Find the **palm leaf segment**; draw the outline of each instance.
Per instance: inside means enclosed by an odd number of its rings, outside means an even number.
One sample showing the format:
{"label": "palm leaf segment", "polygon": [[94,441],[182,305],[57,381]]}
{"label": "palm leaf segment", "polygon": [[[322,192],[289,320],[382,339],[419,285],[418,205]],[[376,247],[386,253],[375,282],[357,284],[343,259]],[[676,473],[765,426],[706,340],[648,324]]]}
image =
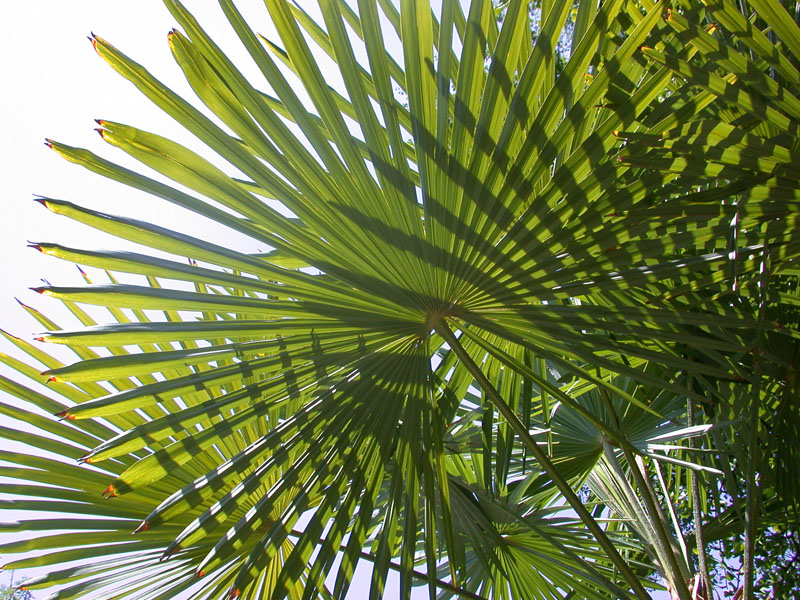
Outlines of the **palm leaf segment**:
{"label": "palm leaf segment", "polygon": [[[155,134],[110,121],[99,121],[102,138],[181,186],[183,190],[124,168],[85,150],[49,142],[67,160],[196,212],[273,250],[258,254],[241,253],[183,233],[53,199],[41,200],[49,210],[172,256],[80,250],[44,243],[35,246],[45,253],[115,273],[147,275],[147,286],[118,283],[38,290],[63,301],[87,327],[68,332],[31,310],[50,332],[42,340],[69,345],[82,361],[67,367],[19,339],[7,338],[44,365],[59,401],[9,381],[4,384],[14,395],[69,420],[58,425],[37,416],[35,425],[65,441],[25,435],[25,441],[89,464],[77,466],[23,454],[3,457],[20,465],[6,491],[35,498],[20,506],[64,512],[63,528],[76,531],[4,546],[4,550],[55,549],[41,558],[16,560],[9,568],[80,560],[85,564],[54,571],[29,585],[64,584],[58,598],[88,597],[124,580],[124,597],[167,598],[191,587],[196,597],[343,597],[358,559],[373,562],[370,597],[381,597],[389,569],[398,570],[403,597],[416,579],[447,596],[557,598],[566,589],[591,597],[645,597],[639,564],[622,559],[617,548],[642,557],[637,539],[600,528],[572,491],[590,472],[610,443],[639,454],[645,447],[585,403],[586,396],[668,422],[656,394],[687,394],[687,387],[669,372],[690,374],[697,383],[696,401],[720,394],[715,379],[748,376],[745,350],[761,322],[746,307],[718,301],[729,290],[728,213],[682,210],[681,195],[697,186],[697,177],[618,160],[618,131],[651,134],[689,123],[704,132],[709,103],[687,101],[662,55],[689,62],[701,48],[687,44],[660,4],[627,2],[550,2],[539,12],[512,0],[499,15],[488,2],[474,1],[465,15],[457,2],[445,2],[437,15],[422,1],[358,3],[358,12],[335,0],[321,1],[319,22],[283,0],[266,0],[281,40],[261,40],[230,1],[220,5],[262,74],[263,81],[248,82],[178,1],[165,2],[183,29],[168,36],[172,52],[196,94],[216,118],[210,119],[104,40],[92,39],[101,57],[243,176],[232,177],[191,150]],[[588,449],[568,456],[570,431],[550,418],[555,406],[569,407],[586,422]],[[553,48],[569,16],[575,25],[569,61],[557,72]],[[323,51],[340,67],[341,87],[330,87],[315,58]],[[78,304],[108,306],[116,323],[97,326]],[[741,277],[758,271],[751,249],[741,249],[734,262]],[[384,37],[402,38],[403,60],[386,51]],[[36,369],[8,358],[17,371],[36,377]],[[584,522],[560,514],[566,500]],[[28,520],[14,527],[36,531],[42,523]],[[153,322],[144,310],[161,310],[166,318]],[[94,496],[104,488],[113,501],[98,503]],[[194,290],[162,284],[189,281]]]}

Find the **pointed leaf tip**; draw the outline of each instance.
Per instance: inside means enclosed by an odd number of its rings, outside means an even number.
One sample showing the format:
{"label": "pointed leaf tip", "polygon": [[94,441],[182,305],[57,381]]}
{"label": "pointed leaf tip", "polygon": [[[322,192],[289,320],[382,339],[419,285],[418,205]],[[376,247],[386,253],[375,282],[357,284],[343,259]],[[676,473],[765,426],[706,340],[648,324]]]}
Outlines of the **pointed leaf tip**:
{"label": "pointed leaf tip", "polygon": [[136,534],[141,532],[148,531],[150,527],[149,526],[149,522],[145,519],[132,533],[132,534]]}

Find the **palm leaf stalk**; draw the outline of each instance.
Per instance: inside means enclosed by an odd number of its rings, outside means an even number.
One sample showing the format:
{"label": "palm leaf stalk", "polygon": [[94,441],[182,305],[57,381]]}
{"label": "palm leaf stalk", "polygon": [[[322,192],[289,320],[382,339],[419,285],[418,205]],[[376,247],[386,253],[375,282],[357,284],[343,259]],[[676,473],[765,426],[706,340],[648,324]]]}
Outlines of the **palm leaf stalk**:
{"label": "palm leaf stalk", "polygon": [[[83,326],[69,330],[25,306],[46,330],[36,341],[65,345],[79,360],[66,365],[31,343],[3,334],[28,360],[3,355],[2,362],[34,384],[3,378],[0,385],[17,400],[1,410],[38,431],[6,426],[3,436],[32,446],[31,453],[1,452],[13,508],[58,512],[58,530],[36,518],[6,525],[8,530],[41,532],[31,539],[2,545],[3,553],[37,552],[4,568],[48,567],[51,571],[26,583],[31,588],[58,586],[54,598],[173,598],[184,591],[197,598],[344,598],[360,560],[371,562],[370,599],[384,596],[389,569],[398,572],[401,598],[422,584],[431,598],[648,598],[649,574],[658,571],[678,598],[690,600],[693,572],[671,497],[692,470],[721,486],[735,474],[720,458],[741,430],[763,444],[762,405],[784,395],[792,363],[781,347],[796,342],[796,293],[781,290],[798,275],[794,188],[783,181],[794,160],[794,45],[767,57],[759,32],[731,42],[741,20],[724,1],[708,7],[722,25],[716,30],[696,7],[628,0],[547,2],[539,11],[513,0],[497,10],[489,1],[444,2],[438,12],[422,1],[319,0],[316,16],[285,0],[264,1],[280,39],[261,38],[229,0],[219,4],[261,75],[248,81],[178,0],[164,1],[181,28],[168,34],[171,51],[204,109],[181,97],[105,40],[92,37],[96,53],[216,155],[212,161],[166,137],[109,120],[98,121],[101,138],[159,174],[153,179],[86,150],[47,140],[56,153],[89,170],[192,211],[270,250],[240,251],[165,227],[47,197],[39,200],[48,210],[145,247],[141,252],[96,251],[43,242],[32,245],[47,254],[106,272],[109,283],[36,288],[64,304]],[[746,515],[752,531],[762,487],[753,485],[765,462],[751,454]],[[752,4],[780,36],[797,34],[770,0]],[[742,426],[726,408],[746,399],[756,420]],[[573,30],[568,60],[558,63],[554,47],[564,29]],[[98,324],[83,305],[105,306],[111,320]],[[335,82],[318,65],[323,53],[339,67]],[[726,407],[694,421],[691,406]],[[386,47],[392,35],[402,42],[402,57]],[[41,449],[78,461],[78,465],[40,455]],[[764,277],[764,245],[769,245],[769,276]],[[656,494],[651,471],[667,492]],[[765,79],[765,63],[781,77]],[[757,55],[756,71],[742,44]],[[736,247],[729,248],[735,215]]]}

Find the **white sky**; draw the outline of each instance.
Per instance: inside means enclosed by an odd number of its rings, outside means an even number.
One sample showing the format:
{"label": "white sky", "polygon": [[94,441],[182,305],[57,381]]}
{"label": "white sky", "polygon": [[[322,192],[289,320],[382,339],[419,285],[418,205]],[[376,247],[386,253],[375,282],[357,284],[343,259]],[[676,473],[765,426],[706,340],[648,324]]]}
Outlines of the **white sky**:
{"label": "white sky", "polygon": [[[93,130],[97,118],[133,125],[190,144],[192,138],[97,56],[86,36],[91,32],[103,37],[188,99],[194,97],[168,50],[166,35],[175,23],[159,0],[122,1],[118,0],[30,0],[22,2],[5,1],[0,22],[0,46],[5,89],[0,95],[3,141],[0,145],[0,202],[0,251],[2,270],[0,289],[0,327],[26,340],[42,330],[14,301],[14,297],[51,315],[62,314],[56,301],[44,298],[27,289],[45,278],[54,285],[75,285],[83,282],[74,265],[46,257],[27,247],[28,241],[56,241],[64,245],[91,249],[128,247],[120,241],[50,213],[31,198],[36,194],[62,199],[107,212],[166,223],[178,223],[193,234],[213,239],[214,231],[181,210],[93,174],[62,159],[43,144],[45,138],[88,149],[130,167],[138,163],[103,142]],[[239,67],[250,62],[228,28],[215,2],[208,0],[183,0],[186,5]],[[257,31],[273,38],[262,1],[245,0],[237,4]],[[349,597],[360,598],[368,582],[368,572],[356,578]],[[396,595],[396,584],[390,583],[388,599]],[[0,342],[0,351],[14,353],[14,349]],[[21,515],[4,514],[0,520],[11,520]],[[37,591],[36,599],[47,595]],[[62,325],[73,326],[67,319]]]}
{"label": "white sky", "polygon": [[[91,31],[110,42],[186,98],[195,98],[169,51],[166,34],[177,24],[159,0],[123,2],[116,0],[34,0],[5,4],[0,25],[0,49],[3,57],[4,91],[0,96],[0,113],[3,117],[4,143],[0,146],[1,190],[0,246],[2,273],[0,288],[0,328],[27,340],[43,329],[19,307],[14,297],[41,310],[68,327],[75,326],[56,301],[44,298],[27,288],[41,284],[41,277],[56,285],[80,285],[83,281],[74,265],[42,255],[26,245],[30,242],[48,241],[79,248],[133,248],[121,241],[51,213],[32,199],[35,194],[71,201],[90,208],[147,220],[156,219],[210,240],[219,233],[185,211],[103,178],[66,161],[44,145],[45,138],[88,149],[139,171],[143,167],[101,140],[95,131],[95,118],[107,119],[156,132],[190,145],[193,138],[98,57],[87,38]],[[215,2],[208,0],[183,0],[185,4],[240,68],[250,61],[231,31]],[[274,38],[262,1],[248,0],[237,5],[259,32]],[[369,568],[358,569],[348,598],[361,598],[369,584]],[[0,521],[38,517],[32,513],[3,512]],[[396,579],[390,571],[387,599],[396,597]],[[16,350],[0,340],[0,351],[17,355]],[[13,577],[32,576],[38,572],[31,570]],[[0,581],[6,583],[11,574],[2,574]],[[35,599],[48,594],[35,591]],[[233,243],[229,238],[214,240]]]}

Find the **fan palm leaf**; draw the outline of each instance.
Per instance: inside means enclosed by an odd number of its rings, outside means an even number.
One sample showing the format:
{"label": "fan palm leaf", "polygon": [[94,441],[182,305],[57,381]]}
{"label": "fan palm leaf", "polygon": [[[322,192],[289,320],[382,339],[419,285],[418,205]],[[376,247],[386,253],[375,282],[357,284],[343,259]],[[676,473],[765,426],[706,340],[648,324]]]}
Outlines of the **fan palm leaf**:
{"label": "fan palm leaf", "polygon": [[[98,121],[101,138],[159,175],[153,179],[80,148],[48,141],[67,160],[199,214],[271,250],[244,253],[181,231],[49,198],[39,200],[48,210],[144,246],[141,253],[79,249],[41,241],[41,252],[108,272],[110,283],[36,288],[67,305],[84,327],[66,330],[32,310],[47,331],[38,341],[67,345],[80,360],[67,366],[22,340],[8,339],[44,366],[49,394],[5,380],[3,386],[27,404],[66,419],[60,424],[36,416],[42,435],[11,428],[7,436],[84,463],[76,465],[32,454],[4,453],[7,492],[27,497],[13,506],[64,513],[62,532],[2,546],[3,552],[47,551],[6,565],[7,569],[79,561],[28,583],[61,586],[54,598],[114,596],[163,599],[188,589],[196,598],[344,597],[360,559],[372,562],[370,599],[384,595],[389,569],[399,571],[402,598],[419,582],[434,596],[559,598],[570,591],[592,597],[648,597],[646,550],[659,546],[658,567],[677,571],[666,528],[639,537],[602,525],[576,494],[613,442],[635,475],[633,455],[688,468],[705,468],[648,447],[660,435],[687,436],[675,397],[700,402],[723,395],[717,381],[760,381],[746,357],[754,336],[779,322],[741,303],[720,301],[730,290],[732,262],[739,280],[762,277],[763,246],[749,243],[728,254],[731,212],[723,202],[698,202],[687,194],[714,177],[738,182],[747,170],[793,160],[788,146],[758,141],[718,117],[719,78],[700,59],[708,50],[704,31],[692,28],[692,45],[661,2],[578,2],[570,58],[557,68],[554,47],[574,8],[571,1],[548,2],[537,12],[514,0],[499,12],[487,1],[445,2],[436,14],[424,1],[383,2],[320,0],[318,19],[285,0],[265,1],[280,39],[263,40],[229,0],[219,4],[262,76],[248,81],[178,0],[165,1],[181,29],[169,33],[170,49],[203,108],[178,96],[141,66],[99,36],[91,39],[98,54],[215,155],[213,161],[171,139],[121,123]],[[745,221],[749,227],[777,228],[769,259],[782,269],[795,255],[794,221],[754,188]],[[699,154],[712,154],[704,135],[728,136],[715,162],[697,166],[685,158],[635,157],[635,139],[647,145],[663,130],[678,131],[671,152],[700,143]],[[787,116],[740,93],[734,98],[769,127],[787,127]],[[674,73],[694,78],[694,68],[708,75],[707,90],[698,93]],[[107,306],[112,320],[98,325],[81,305]],[[41,383],[38,369],[8,357],[6,364]],[[11,525],[17,532],[48,529],[34,519]],[[322,53],[336,62],[337,82],[319,64]],[[671,582],[682,599],[689,596],[683,572]],[[384,40],[397,34],[403,54],[393,56]],[[573,441],[586,431],[586,450],[570,452]]]}

